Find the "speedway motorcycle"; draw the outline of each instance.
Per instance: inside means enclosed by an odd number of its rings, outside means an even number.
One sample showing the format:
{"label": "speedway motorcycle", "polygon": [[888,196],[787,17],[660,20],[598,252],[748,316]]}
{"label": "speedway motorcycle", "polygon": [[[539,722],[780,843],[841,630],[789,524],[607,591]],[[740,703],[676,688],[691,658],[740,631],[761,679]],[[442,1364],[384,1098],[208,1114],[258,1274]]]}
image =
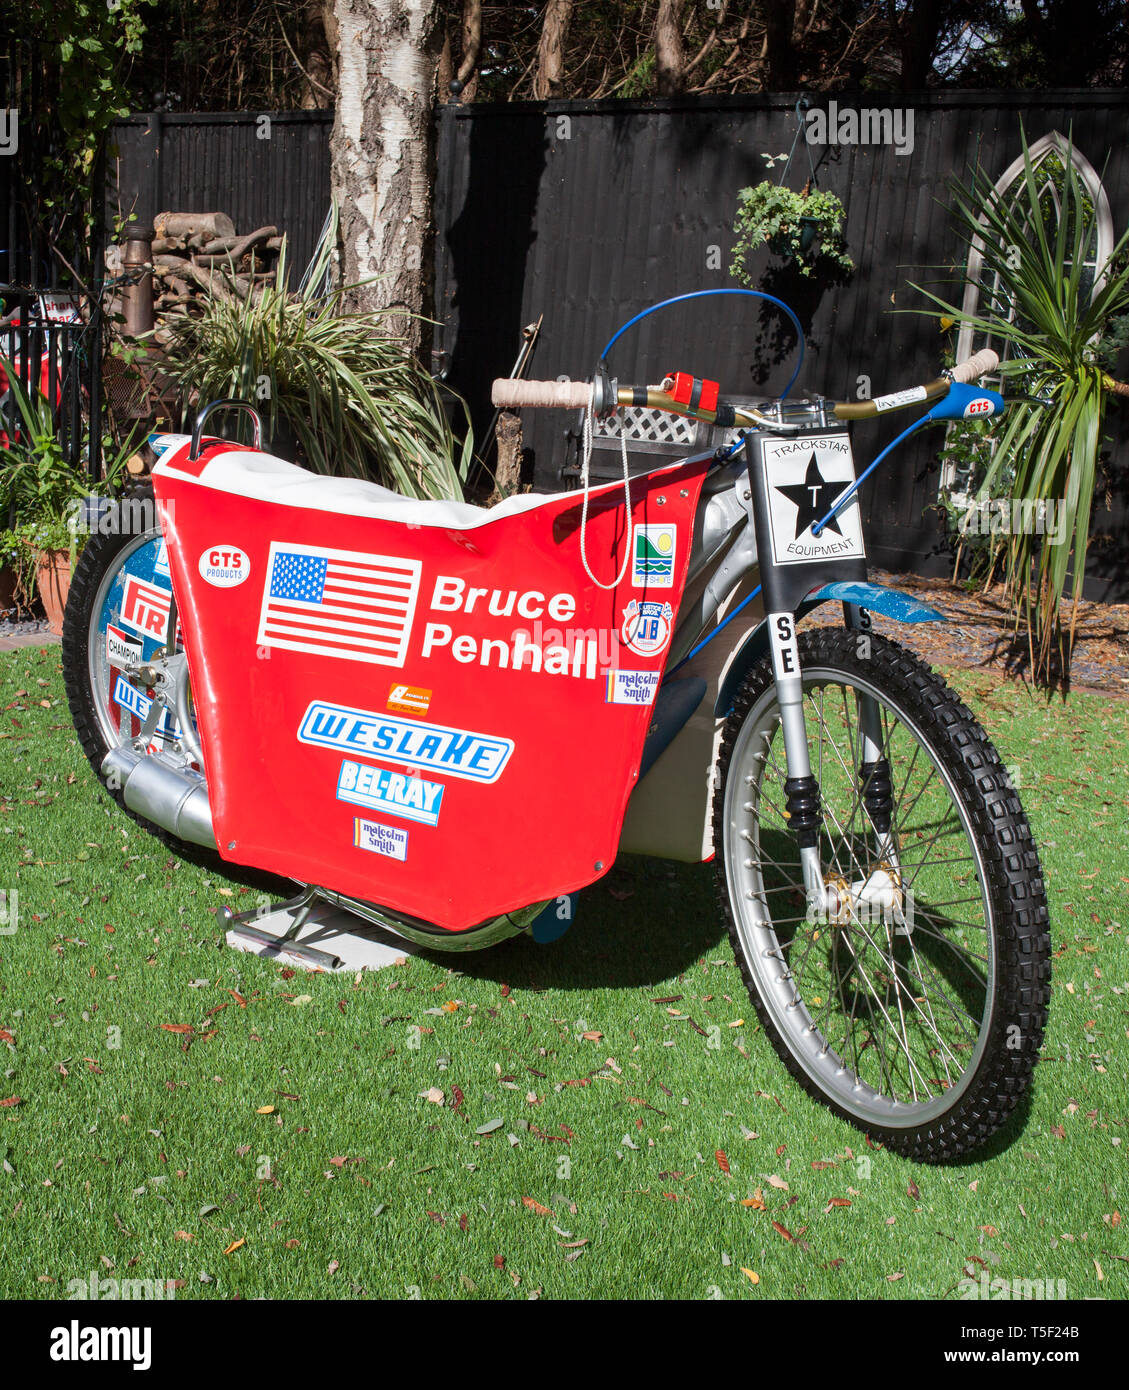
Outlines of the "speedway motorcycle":
{"label": "speedway motorcycle", "polygon": [[[1043,1036],[1049,992],[1048,916],[1037,851],[1017,794],[986,733],[947,685],[906,648],[872,630],[873,612],[910,626],[942,615],[868,578],[857,488],[904,438],[926,422],[999,415],[1003,397],[974,383],[997,364],[988,350],[920,385],[862,402],[788,397],[753,402],[725,400],[717,385],[678,371],[649,386],[622,385],[611,375],[611,349],[637,316],[607,343],[591,382],[496,381],[495,406],[581,411],[584,450],[579,490],[510,497],[493,508],[407,498],[365,481],[314,475],[264,451],[252,405],[216,401],[199,413],[192,436],[164,437],[149,494],[122,498],[102,517],[77,566],[66,614],[63,655],[70,708],[85,754],[118,803],[151,828],[303,885],[302,901],[332,903],[432,950],[468,950],[519,934],[550,940],[569,919],[573,897],[628,851],[715,863],[722,913],[758,1018],[791,1075],[812,1094],[891,1149],[923,1161],[949,1161],[979,1146],[1005,1122],[1029,1084]],[[592,434],[637,407],[707,422],[720,444],[646,473],[631,475],[623,436],[623,482],[590,485]],[[848,424],[916,408],[912,424],[858,474]],[[255,430],[249,446],[203,434],[220,409],[250,412]],[[842,621],[797,627],[815,609]]]}

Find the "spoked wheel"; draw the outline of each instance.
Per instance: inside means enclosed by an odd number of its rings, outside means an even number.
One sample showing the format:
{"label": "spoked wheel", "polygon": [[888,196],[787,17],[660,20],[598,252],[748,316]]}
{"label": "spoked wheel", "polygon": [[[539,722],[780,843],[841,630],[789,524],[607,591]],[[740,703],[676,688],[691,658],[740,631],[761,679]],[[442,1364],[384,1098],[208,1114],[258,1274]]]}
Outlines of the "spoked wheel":
{"label": "spoked wheel", "polygon": [[793,1075],[809,1092],[893,1150],[923,1161],[949,1161],[979,1146],[1004,1123],[1030,1083],[1044,1033],[1050,987],[1048,915],[1038,856],[1025,815],[994,748],[970,712],[935,674],[899,645],[876,635],[823,627],[800,635],[805,720],[813,773],[820,785],[823,820],[819,850],[824,895],[818,903],[805,893],[800,851],[785,815],[787,775],[779,711],[769,661],[754,667],[738,696],[723,737],[714,810],[714,838],[721,895],[739,967],[766,1033]]}
{"label": "spoked wheel", "polygon": [[[72,581],[64,621],[62,647],[63,669],[70,711],[82,748],[97,776],[107,751],[139,739],[149,719],[153,693],[137,670],[164,652],[171,595],[171,582],[164,543],[156,515],[151,487],[140,483],[114,502],[83,550]],[[162,709],[146,740],[148,749],[184,751],[194,767],[201,767],[196,726],[187,691],[184,718]],[[145,821],[141,822],[182,852],[187,847]],[[120,788],[107,786],[109,792],[126,811]]]}

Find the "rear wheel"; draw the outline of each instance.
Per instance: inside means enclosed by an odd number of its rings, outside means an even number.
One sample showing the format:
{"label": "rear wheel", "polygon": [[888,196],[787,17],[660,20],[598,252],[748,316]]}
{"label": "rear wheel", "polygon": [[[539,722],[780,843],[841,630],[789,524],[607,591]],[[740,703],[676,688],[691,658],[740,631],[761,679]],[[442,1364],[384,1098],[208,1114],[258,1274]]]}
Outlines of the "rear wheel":
{"label": "rear wheel", "polygon": [[768,660],[755,667],[742,687],[725,730],[713,813],[719,888],[738,964],[767,1035],[791,1072],[809,1092],[893,1150],[920,1160],[945,1162],[978,1147],[1004,1123],[1028,1087],[1043,1038],[1049,994],[1048,914],[1038,858],[1025,815],[995,750],[973,715],[937,676],[898,644],[875,635],[823,627],[800,636],[805,719],[813,772],[820,784],[823,817],[819,848],[825,895],[821,904],[808,904],[797,843],[786,818],[785,760],[775,688]]}
{"label": "rear wheel", "polygon": [[[139,667],[164,652],[171,593],[171,579],[151,486],[145,482],[130,489],[101,516],[79,559],[71,585],[63,625],[62,662],[69,707],[82,749],[97,776],[107,751],[141,737],[154,694],[138,674]],[[190,715],[183,725],[172,711],[162,709],[146,741],[152,751],[195,745],[195,722]],[[107,789],[125,810],[120,789],[110,785]],[[181,852],[184,845],[158,831]]]}

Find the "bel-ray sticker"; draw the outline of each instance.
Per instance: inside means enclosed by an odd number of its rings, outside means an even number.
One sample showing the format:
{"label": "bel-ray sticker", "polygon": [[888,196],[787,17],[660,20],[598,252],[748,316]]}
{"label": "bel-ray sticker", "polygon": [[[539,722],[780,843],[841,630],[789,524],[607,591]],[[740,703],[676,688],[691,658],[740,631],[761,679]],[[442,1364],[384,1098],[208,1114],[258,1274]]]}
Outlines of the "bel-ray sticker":
{"label": "bel-ray sticker", "polygon": [[857,495],[823,526],[818,536],[812,534],[812,527],[823,521],[838,499],[856,479],[848,437],[845,433],[808,439],[769,439],[764,442],[763,454],[773,555],[777,565],[864,557],[864,551]]}

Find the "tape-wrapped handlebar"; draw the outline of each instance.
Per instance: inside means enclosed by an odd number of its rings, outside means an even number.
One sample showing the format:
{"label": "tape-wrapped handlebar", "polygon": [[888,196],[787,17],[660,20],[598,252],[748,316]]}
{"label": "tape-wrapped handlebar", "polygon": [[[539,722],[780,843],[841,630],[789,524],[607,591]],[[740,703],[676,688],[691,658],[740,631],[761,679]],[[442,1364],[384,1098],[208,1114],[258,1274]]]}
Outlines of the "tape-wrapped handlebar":
{"label": "tape-wrapped handlebar", "polygon": [[982,349],[971,358],[954,366],[950,371],[951,379],[956,382],[969,383],[975,381],[981,376],[995,371],[999,364],[999,355],[990,349]]}
{"label": "tape-wrapped handlebar", "polygon": [[591,383],[567,381],[547,381],[516,379],[496,379],[493,383],[491,395],[492,404],[496,407],[513,409],[531,407],[574,409],[585,409],[591,400],[593,387]]}

